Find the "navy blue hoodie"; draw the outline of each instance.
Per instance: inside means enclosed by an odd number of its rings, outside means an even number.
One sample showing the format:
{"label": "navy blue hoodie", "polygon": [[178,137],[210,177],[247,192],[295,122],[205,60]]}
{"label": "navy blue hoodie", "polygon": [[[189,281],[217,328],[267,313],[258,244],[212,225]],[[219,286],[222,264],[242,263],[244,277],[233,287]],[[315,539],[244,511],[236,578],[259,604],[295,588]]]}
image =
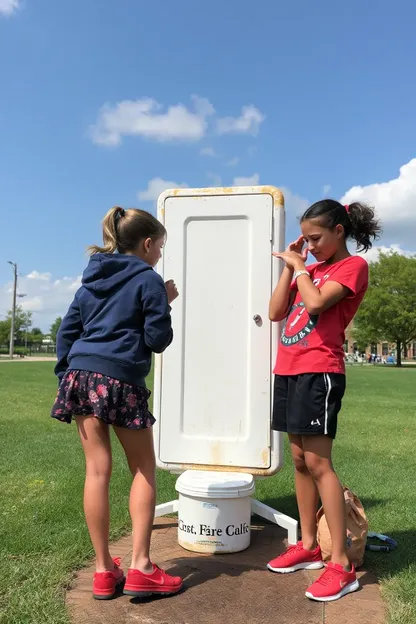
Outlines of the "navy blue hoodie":
{"label": "navy blue hoodie", "polygon": [[169,346],[173,337],[170,312],[165,285],[162,279],[151,266],[135,256],[119,254],[94,254],[83,274],[82,284],[61,324],[57,337],[57,352],[58,362],[54,371],[60,380],[68,368],[100,373],[133,385],[145,387],[145,379],[150,372],[152,352],[161,353]]}

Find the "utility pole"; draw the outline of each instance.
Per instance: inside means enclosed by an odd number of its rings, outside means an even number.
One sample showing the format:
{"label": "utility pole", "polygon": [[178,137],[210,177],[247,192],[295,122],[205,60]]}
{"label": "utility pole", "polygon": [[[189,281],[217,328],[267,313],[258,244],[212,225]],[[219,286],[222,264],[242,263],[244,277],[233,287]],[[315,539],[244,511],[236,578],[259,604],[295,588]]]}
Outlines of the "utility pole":
{"label": "utility pole", "polygon": [[13,267],[14,273],[13,299],[12,308],[11,328],[10,335],[10,349],[9,354],[11,359],[13,358],[14,352],[15,323],[16,311],[17,286],[17,264],[10,261],[7,262]]}

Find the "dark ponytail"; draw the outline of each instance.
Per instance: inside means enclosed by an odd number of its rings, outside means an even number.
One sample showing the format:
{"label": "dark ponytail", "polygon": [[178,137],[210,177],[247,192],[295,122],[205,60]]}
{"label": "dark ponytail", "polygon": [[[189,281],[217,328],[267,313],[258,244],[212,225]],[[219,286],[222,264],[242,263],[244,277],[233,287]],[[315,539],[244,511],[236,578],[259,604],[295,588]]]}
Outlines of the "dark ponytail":
{"label": "dark ponytail", "polygon": [[335,200],[326,199],[315,203],[307,209],[301,218],[301,222],[313,219],[319,219],[321,226],[332,230],[336,225],[342,225],[344,229],[346,239],[352,239],[356,241],[357,245],[357,251],[368,251],[372,246],[373,241],[379,238],[382,230],[379,221],[375,216],[374,208],[362,203],[356,202],[346,206]]}

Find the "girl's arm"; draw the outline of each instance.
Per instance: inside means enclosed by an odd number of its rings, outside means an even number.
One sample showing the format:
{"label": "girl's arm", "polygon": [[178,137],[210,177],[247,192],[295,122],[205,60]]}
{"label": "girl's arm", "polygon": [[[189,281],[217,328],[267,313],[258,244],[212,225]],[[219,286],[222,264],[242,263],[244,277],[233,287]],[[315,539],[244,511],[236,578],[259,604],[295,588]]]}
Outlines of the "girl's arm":
{"label": "girl's arm", "polygon": [[286,317],[295,295],[294,291],[290,292],[290,288],[294,272],[292,267],[285,266],[278,283],[272,295],[269,306],[269,319],[274,322],[280,321]]}
{"label": "girl's arm", "polygon": [[349,289],[340,283],[333,281],[328,281],[319,289],[314,285],[310,277],[306,275],[300,275],[297,280],[297,286],[307,311],[311,315],[317,315],[334,305],[351,293]]}
{"label": "girl's arm", "polygon": [[[322,288],[318,288],[314,285],[309,273],[301,274],[297,279],[297,287],[302,297],[303,302],[307,311],[311,315],[316,315],[331,307],[347,296],[351,293],[350,289],[341,283],[334,281],[329,281],[322,286]],[[293,272],[306,271],[303,257],[298,253],[291,251],[273,253],[274,256],[282,259],[291,267]]]}
{"label": "girl's arm", "polygon": [[162,353],[171,344],[173,337],[173,332],[171,324],[170,307],[168,303],[166,293],[160,292],[146,298],[143,303],[144,321],[144,335],[146,346],[155,353]]}
{"label": "girl's arm", "polygon": [[[346,297],[356,296],[358,293],[366,291],[368,284],[368,264],[364,259],[357,256],[351,256],[348,262],[342,263],[339,267],[323,285],[320,289],[316,288],[309,277],[305,275],[300,275],[297,280],[297,286],[302,297],[309,314],[319,314],[324,311],[333,306],[341,300]],[[300,269],[295,268],[295,271]]]}
{"label": "girl's arm", "polygon": [[83,329],[77,297],[76,295],[69,309],[61,324],[57,334],[56,345],[57,357],[58,361],[55,367],[55,373],[58,377],[60,381],[68,368],[68,356],[74,342],[81,336]]}
{"label": "girl's arm", "polygon": [[173,339],[173,333],[171,321],[171,311],[166,286],[160,276],[154,272],[149,272],[147,279],[142,291],[142,307],[144,318],[144,338],[146,346],[155,353],[162,353],[171,343]]}

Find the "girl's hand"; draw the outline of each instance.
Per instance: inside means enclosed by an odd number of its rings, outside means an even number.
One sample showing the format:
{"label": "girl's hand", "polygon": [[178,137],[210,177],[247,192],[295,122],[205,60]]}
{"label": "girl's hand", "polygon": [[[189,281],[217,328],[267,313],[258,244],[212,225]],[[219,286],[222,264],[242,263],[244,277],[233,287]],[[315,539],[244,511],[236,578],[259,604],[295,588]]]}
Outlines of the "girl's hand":
{"label": "girl's hand", "polygon": [[295,241],[289,244],[286,250],[288,252],[292,251],[297,253],[302,254],[303,248],[306,242],[303,236],[304,235],[300,235],[298,239]]}
{"label": "girl's hand", "polygon": [[165,282],[165,286],[167,293],[168,300],[169,306],[179,295],[175,282],[172,280],[167,280],[169,281]]}
{"label": "girl's hand", "polygon": [[285,262],[287,267],[294,270],[300,270],[303,268],[308,256],[308,250],[306,246],[304,249],[305,240],[302,234],[297,240],[289,244],[285,252],[273,252],[273,256],[281,259]]}
{"label": "girl's hand", "polygon": [[308,251],[306,249],[300,253],[295,251],[275,252],[272,254],[274,257],[282,259],[285,263],[287,267],[296,271],[304,269]]}

